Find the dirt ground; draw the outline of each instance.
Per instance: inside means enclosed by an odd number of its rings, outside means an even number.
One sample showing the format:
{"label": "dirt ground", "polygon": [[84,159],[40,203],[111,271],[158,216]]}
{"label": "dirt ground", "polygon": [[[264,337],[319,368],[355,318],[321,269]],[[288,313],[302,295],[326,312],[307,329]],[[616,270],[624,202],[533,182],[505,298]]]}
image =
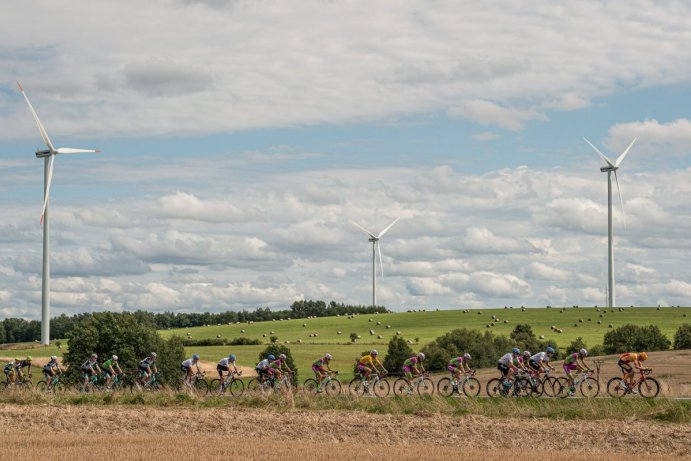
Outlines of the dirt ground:
{"label": "dirt ground", "polygon": [[496,459],[516,456],[539,460],[568,459],[622,459],[629,453],[654,455],[655,459],[691,459],[691,425],[654,423],[637,421],[576,421],[508,419],[504,420],[477,416],[450,417],[446,416],[384,415],[347,411],[310,412],[291,410],[164,408],[117,406],[102,407],[76,406],[0,405],[0,439],[16,449],[20,459],[37,459],[46,456],[50,459],[178,459],[182,458],[211,459],[240,455],[247,459],[372,459],[445,459],[462,457],[468,459]]}

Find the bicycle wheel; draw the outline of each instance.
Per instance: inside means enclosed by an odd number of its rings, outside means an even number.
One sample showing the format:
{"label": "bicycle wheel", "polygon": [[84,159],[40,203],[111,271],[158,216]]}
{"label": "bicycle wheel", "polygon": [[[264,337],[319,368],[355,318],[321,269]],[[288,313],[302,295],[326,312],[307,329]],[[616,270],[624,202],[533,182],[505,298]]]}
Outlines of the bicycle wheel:
{"label": "bicycle wheel", "polygon": [[208,387],[209,389],[209,393],[217,395],[222,395],[224,394],[226,389],[222,389],[221,386],[221,381],[219,378],[215,378],[210,382]]}
{"label": "bicycle wheel", "polygon": [[375,383],[371,384],[370,387],[373,386],[373,390],[374,394],[378,397],[385,397],[389,395],[390,389],[390,383],[385,380],[381,379]]}
{"label": "bicycle wheel", "polygon": [[356,377],[351,380],[348,387],[350,395],[361,396],[366,393],[366,389],[364,383],[361,379]]}
{"label": "bicycle wheel", "polygon": [[503,384],[503,380],[498,378],[490,379],[486,385],[486,392],[489,397],[505,397],[509,395],[506,389]]}
{"label": "bicycle wheel", "polygon": [[480,394],[481,388],[480,381],[476,378],[472,377],[468,377],[463,381],[462,388],[463,392],[466,396],[471,398],[476,397]]}
{"label": "bicycle wheel", "polygon": [[307,393],[312,394],[316,393],[318,385],[317,381],[313,378],[309,378],[304,382],[303,387],[304,391]]}
{"label": "bicycle wheel", "polygon": [[555,386],[555,397],[565,398],[570,396],[568,395],[573,395],[575,392],[575,388],[572,392],[572,387],[571,383],[568,378],[564,377],[559,377]]}
{"label": "bicycle wheel", "polygon": [[229,389],[231,394],[235,397],[239,397],[244,393],[244,389],[245,387],[243,381],[239,379],[233,379],[228,386]]}
{"label": "bicycle wheel", "polygon": [[434,384],[430,378],[425,377],[417,383],[416,389],[417,393],[421,396],[426,395],[434,395]]}
{"label": "bicycle wheel", "polygon": [[528,379],[528,384],[529,382],[531,396],[536,397],[536,398],[542,396],[544,390],[543,389],[543,382],[540,380],[534,377]]}
{"label": "bicycle wheel", "polygon": [[532,392],[530,382],[525,377],[521,377],[514,380],[513,391],[513,395],[520,397],[526,397],[530,396]]}
{"label": "bicycle wheel", "polygon": [[440,395],[446,397],[451,397],[456,390],[452,383],[450,378],[446,377],[440,379],[437,384],[437,390]]}
{"label": "bicycle wheel", "polygon": [[659,394],[660,390],[660,386],[658,381],[654,378],[650,377],[643,380],[639,383],[638,387],[638,391],[641,396],[647,398],[655,398]]}
{"label": "bicycle wheel", "polygon": [[610,379],[607,384],[607,390],[608,394],[612,397],[619,398],[624,397],[627,393],[626,386],[622,378],[615,377]]}
{"label": "bicycle wheel", "polygon": [[329,382],[324,385],[325,390],[327,395],[340,395],[342,391],[342,386],[340,382],[336,379],[331,379]]}
{"label": "bicycle wheel", "polygon": [[202,379],[197,379],[199,380],[196,380],[193,387],[194,389],[194,393],[198,396],[202,397],[207,395],[209,391],[209,386],[206,380]]}
{"label": "bicycle wheel", "polygon": [[404,378],[398,378],[394,383],[393,387],[394,395],[399,396],[412,395],[413,391],[412,387],[408,380]]}
{"label": "bicycle wheel", "polygon": [[53,393],[53,389],[48,389],[48,388],[47,384],[43,381],[39,381],[35,387],[36,392],[40,394],[51,393]]}
{"label": "bicycle wheel", "polygon": [[583,396],[587,398],[594,398],[599,394],[600,388],[599,382],[595,378],[591,377],[587,377],[581,382],[580,387],[580,391]]}

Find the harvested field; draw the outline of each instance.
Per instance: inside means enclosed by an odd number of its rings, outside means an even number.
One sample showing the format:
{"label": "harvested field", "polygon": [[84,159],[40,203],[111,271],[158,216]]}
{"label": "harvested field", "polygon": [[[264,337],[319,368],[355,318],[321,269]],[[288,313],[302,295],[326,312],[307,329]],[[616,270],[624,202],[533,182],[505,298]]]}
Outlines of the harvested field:
{"label": "harvested field", "polygon": [[[47,451],[60,446],[58,460],[84,456],[84,446],[94,450],[89,459],[112,459],[112,447],[119,447],[118,459],[149,459],[193,457],[200,459],[226,457],[232,452],[250,459],[265,459],[272,455],[282,459],[361,459],[374,457],[404,459],[463,457],[471,459],[494,459],[502,456],[501,449],[511,449],[511,456],[520,455],[527,439],[536,451],[529,454],[531,459],[607,459],[624,457],[625,453],[654,454],[657,460],[663,455],[672,458],[691,457],[691,425],[618,420],[588,421],[501,419],[478,416],[415,415],[382,415],[351,411],[329,411],[313,412],[294,410],[279,412],[269,410],[182,408],[9,405],[0,405],[0,432],[2,439],[16,441],[9,446],[31,446],[32,451],[16,450],[27,460],[49,455]],[[368,452],[357,453],[363,439],[373,441]],[[275,442],[271,449],[266,442],[267,432]],[[232,448],[222,448],[232,438]],[[147,452],[141,452],[142,442]],[[38,437],[41,443],[32,444]]]}

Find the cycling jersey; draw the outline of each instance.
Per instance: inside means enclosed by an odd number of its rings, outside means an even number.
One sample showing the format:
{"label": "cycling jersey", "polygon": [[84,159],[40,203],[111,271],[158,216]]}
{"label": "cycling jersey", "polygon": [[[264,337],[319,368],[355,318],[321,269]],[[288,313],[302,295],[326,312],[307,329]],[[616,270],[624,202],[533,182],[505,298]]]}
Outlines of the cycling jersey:
{"label": "cycling jersey", "polygon": [[51,361],[44,365],[43,370],[46,371],[50,371],[54,368],[58,367],[58,365],[57,361]]}
{"label": "cycling jersey", "polygon": [[545,363],[549,363],[549,358],[546,352],[539,352],[530,357],[530,361],[531,360],[539,364],[541,361]]}
{"label": "cycling jersey", "polygon": [[91,362],[93,361],[90,358],[81,365],[81,367],[84,370],[93,370],[94,365],[96,365],[96,361]]}
{"label": "cycling jersey", "polygon": [[464,357],[460,356],[452,359],[449,361],[448,365],[454,367],[461,367],[464,360]]}
{"label": "cycling jersey", "polygon": [[272,369],[281,369],[283,364],[283,363],[282,359],[278,359],[274,361],[269,363],[269,368]]}
{"label": "cycling jersey", "polygon": [[224,367],[228,368],[230,364],[234,365],[234,362],[231,362],[229,358],[225,357],[218,362],[218,366]]}
{"label": "cycling jersey", "polygon": [[31,362],[24,360],[23,360],[17,364],[15,368],[20,369],[22,369],[28,367],[30,368],[32,364],[31,363]]}
{"label": "cycling jersey", "polygon": [[182,366],[186,368],[190,368],[193,366],[198,366],[196,361],[195,360],[190,358],[191,359],[186,359],[186,360],[182,362]]}
{"label": "cycling jersey", "polygon": [[639,362],[640,360],[638,354],[634,353],[624,353],[626,354],[622,354],[619,358],[619,361],[626,363],[635,362]]}
{"label": "cycling jersey", "polygon": [[144,368],[149,367],[155,363],[155,360],[150,357],[146,357],[146,358],[140,361],[139,363],[139,367]]}
{"label": "cycling jersey", "polygon": [[415,356],[405,360],[403,366],[413,368],[411,367],[415,367],[419,361],[419,357]]}
{"label": "cycling jersey", "polygon": [[499,359],[499,363],[508,367],[513,366],[515,360],[513,354],[511,353],[507,353]]}
{"label": "cycling jersey", "polygon": [[108,360],[102,363],[101,368],[105,371],[109,371],[110,368],[114,366],[112,359],[108,359]]}
{"label": "cycling jersey", "polygon": [[374,358],[371,354],[368,354],[363,356],[358,359],[358,363],[362,365],[366,365],[369,364],[373,366],[374,366],[374,361],[376,360],[378,364],[379,362],[378,358]]}
{"label": "cycling jersey", "polygon": [[324,357],[318,359],[313,362],[313,367],[322,367],[327,364],[328,361]]}
{"label": "cycling jersey", "polygon": [[567,356],[564,361],[564,365],[569,365],[576,364],[578,359],[578,353],[574,353]]}
{"label": "cycling jersey", "polygon": [[256,369],[259,370],[264,370],[268,368],[270,364],[270,363],[269,359],[263,359],[263,360],[259,362],[256,366]]}

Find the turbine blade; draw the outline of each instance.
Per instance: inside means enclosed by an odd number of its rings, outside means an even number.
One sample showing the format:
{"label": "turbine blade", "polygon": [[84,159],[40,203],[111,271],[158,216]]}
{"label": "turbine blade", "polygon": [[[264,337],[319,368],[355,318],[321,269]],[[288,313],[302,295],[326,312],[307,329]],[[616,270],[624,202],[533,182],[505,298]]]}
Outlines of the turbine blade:
{"label": "turbine blade", "polygon": [[615,175],[615,179],[620,200],[624,223],[624,227],[626,230],[626,217],[624,209],[623,200],[618,179],[617,172],[615,169],[614,173]]}
{"label": "turbine blade", "polygon": [[102,151],[98,150],[86,149],[62,148],[59,148],[55,151],[59,154],[69,154],[90,153],[99,153]]}
{"label": "turbine blade", "polygon": [[637,138],[634,138],[633,140],[626,150],[617,158],[615,162],[615,166],[620,166],[624,159],[635,142],[636,142]]}
{"label": "turbine blade", "polygon": [[584,137],[583,139],[589,144],[610,167],[615,167],[615,164],[610,161],[603,153],[588,140]]}
{"label": "turbine blade", "polygon": [[47,147],[52,151],[56,150],[55,149],[49,137],[38,116],[30,102],[27,95],[19,82],[17,82],[20,91],[24,97],[28,105],[43,140]]}
{"label": "turbine blade", "polygon": [[44,215],[46,210],[49,199],[49,195],[52,182],[54,164],[55,160],[55,155],[51,155],[49,159],[49,164],[47,182],[47,186],[45,192],[44,202],[41,214],[40,223],[43,224]]}
{"label": "turbine blade", "polygon": [[378,241],[376,242],[377,246],[379,259],[382,278],[384,277],[383,264],[382,254],[381,249],[380,242]]}
{"label": "turbine blade", "polygon": [[377,237],[377,238],[381,238],[396,222],[401,218],[399,217],[398,217],[387,227],[382,231],[381,231]]}
{"label": "turbine blade", "polygon": [[377,237],[369,231],[355,222],[351,220],[350,222],[366,233],[372,238],[376,239]]}

